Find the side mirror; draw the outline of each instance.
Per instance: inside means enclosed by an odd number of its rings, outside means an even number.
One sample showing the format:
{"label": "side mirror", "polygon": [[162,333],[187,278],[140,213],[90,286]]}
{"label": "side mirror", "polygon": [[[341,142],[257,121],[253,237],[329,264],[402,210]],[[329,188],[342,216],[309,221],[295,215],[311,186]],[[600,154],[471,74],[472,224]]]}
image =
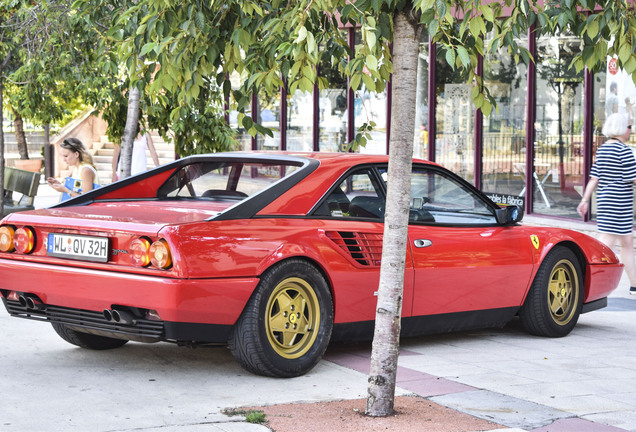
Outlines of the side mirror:
{"label": "side mirror", "polygon": [[496,210],[496,218],[498,223],[502,225],[508,225],[516,223],[523,219],[523,210],[519,206],[513,205],[509,205]]}

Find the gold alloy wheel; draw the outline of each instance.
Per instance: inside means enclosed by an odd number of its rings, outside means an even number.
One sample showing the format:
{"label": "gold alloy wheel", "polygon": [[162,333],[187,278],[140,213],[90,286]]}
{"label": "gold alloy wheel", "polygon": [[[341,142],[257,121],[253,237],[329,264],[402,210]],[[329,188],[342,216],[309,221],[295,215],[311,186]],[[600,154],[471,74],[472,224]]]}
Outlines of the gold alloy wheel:
{"label": "gold alloy wheel", "polygon": [[275,287],[268,300],[266,311],[266,330],[268,339],[271,346],[279,356],[289,359],[298,358],[305,354],[314,344],[320,323],[320,305],[314,289],[304,279],[293,277],[284,280]]}
{"label": "gold alloy wheel", "polygon": [[568,324],[574,316],[578,302],[579,290],[579,283],[577,273],[571,262],[566,259],[562,259],[556,264],[551,272],[548,290],[548,304],[550,311],[555,323],[562,325]]}

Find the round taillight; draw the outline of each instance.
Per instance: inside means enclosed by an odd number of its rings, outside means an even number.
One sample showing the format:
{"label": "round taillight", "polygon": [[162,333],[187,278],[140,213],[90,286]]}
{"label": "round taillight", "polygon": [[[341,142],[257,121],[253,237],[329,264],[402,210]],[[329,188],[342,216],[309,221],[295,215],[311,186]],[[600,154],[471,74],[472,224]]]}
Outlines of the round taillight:
{"label": "round taillight", "polygon": [[14,229],[9,226],[2,226],[0,229],[0,252],[12,252],[14,249]]}
{"label": "round taillight", "polygon": [[149,252],[150,244],[149,240],[143,238],[139,238],[132,241],[130,245],[130,249],[131,255],[130,254],[131,261],[134,265],[144,267],[150,264],[150,259]]}
{"label": "round taillight", "polygon": [[16,251],[27,254],[33,251],[35,244],[35,237],[34,233],[32,229],[27,227],[23,227],[16,230],[14,236],[14,243]]}
{"label": "round taillight", "polygon": [[170,251],[166,241],[162,239],[154,242],[150,247],[149,251],[151,263],[156,267],[164,269],[170,267],[172,260]]}

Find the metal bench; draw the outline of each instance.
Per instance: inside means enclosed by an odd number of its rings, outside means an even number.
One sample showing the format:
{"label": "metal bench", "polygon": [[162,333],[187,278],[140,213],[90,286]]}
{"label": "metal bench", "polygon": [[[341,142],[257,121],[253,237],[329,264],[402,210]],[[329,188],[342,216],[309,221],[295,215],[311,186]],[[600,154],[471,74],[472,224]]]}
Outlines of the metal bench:
{"label": "metal bench", "polygon": [[[10,213],[34,209],[34,199],[37,193],[41,175],[40,173],[18,169],[13,167],[5,167],[4,178],[4,207],[2,215],[3,217]],[[22,195],[14,199],[14,192]]]}

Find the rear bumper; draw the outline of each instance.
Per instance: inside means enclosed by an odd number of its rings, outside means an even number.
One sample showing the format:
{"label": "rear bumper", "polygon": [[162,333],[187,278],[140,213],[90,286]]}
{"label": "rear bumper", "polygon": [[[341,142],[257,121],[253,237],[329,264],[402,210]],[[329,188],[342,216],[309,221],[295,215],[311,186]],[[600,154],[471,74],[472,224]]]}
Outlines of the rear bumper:
{"label": "rear bumper", "polygon": [[258,278],[204,279],[174,279],[125,273],[120,273],[9,260],[0,260],[0,288],[4,298],[10,290],[35,296],[45,305],[44,311],[28,311],[19,302],[4,300],[10,313],[27,318],[63,321],[54,317],[70,315],[76,318],[85,315],[108,322],[103,317],[103,311],[114,307],[133,308],[156,311],[164,327],[163,332],[166,339],[178,339],[172,336],[183,334],[185,328],[202,329],[209,326],[231,327],[237,320],[258,282]]}
{"label": "rear bumper", "polygon": [[52,306],[46,306],[42,309],[38,310],[29,309],[17,301],[11,301],[3,298],[4,305],[11,316],[40,321],[63,324],[74,330],[106,337],[149,343],[164,341],[174,341],[184,343],[198,342],[203,343],[216,343],[223,344],[227,343],[232,326],[228,325],[169,322],[145,319],[137,316],[131,324],[121,324],[106,320],[103,314],[98,312]]}

